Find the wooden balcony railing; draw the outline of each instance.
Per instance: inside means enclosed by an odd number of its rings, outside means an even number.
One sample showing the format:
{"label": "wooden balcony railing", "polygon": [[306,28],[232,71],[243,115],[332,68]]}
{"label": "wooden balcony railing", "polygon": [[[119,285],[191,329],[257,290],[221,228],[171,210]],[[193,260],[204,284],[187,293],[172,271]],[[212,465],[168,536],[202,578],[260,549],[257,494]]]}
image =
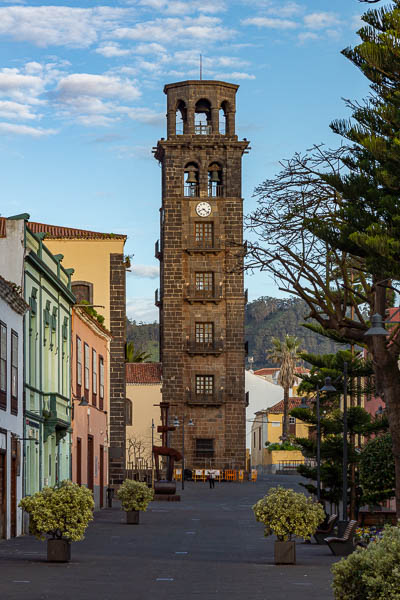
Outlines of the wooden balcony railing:
{"label": "wooden balcony railing", "polygon": [[190,303],[200,302],[203,303],[211,302],[218,303],[223,300],[223,287],[222,282],[219,284],[211,286],[206,289],[198,289],[195,285],[191,285],[187,284],[184,289],[184,296],[186,300]]}
{"label": "wooden balcony railing", "polygon": [[196,355],[194,354],[211,355],[218,355],[222,353],[224,349],[224,341],[220,339],[207,342],[202,342],[194,340],[187,340],[186,345],[186,350],[189,354]]}
{"label": "wooden balcony railing", "polygon": [[209,394],[199,394],[192,391],[187,391],[186,396],[186,401],[188,405],[218,406],[223,405],[223,390],[219,390]]}

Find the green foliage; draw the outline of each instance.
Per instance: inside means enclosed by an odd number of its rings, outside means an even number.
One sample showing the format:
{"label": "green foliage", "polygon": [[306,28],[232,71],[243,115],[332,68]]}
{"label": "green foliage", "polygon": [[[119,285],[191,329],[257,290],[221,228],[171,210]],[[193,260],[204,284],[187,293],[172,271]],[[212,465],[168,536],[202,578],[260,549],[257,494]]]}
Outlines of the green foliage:
{"label": "green foliage", "polygon": [[[269,452],[276,451],[297,451],[302,448],[298,445],[294,444],[289,441],[285,441],[281,443],[274,443],[268,444],[268,450]],[[267,446],[267,442],[265,445]]]}
{"label": "green foliage", "polygon": [[117,495],[122,505],[123,510],[128,511],[138,510],[142,511],[146,511],[148,505],[153,499],[154,495],[154,491],[148,487],[146,483],[126,479],[117,491]]}
{"label": "green foliage", "polygon": [[301,346],[309,352],[320,353],[332,351],[337,347],[333,342],[323,338],[315,332],[304,328],[302,324],[309,311],[306,305],[302,300],[293,298],[279,299],[268,297],[262,297],[252,302],[247,304],[245,312],[245,336],[249,343],[249,355],[254,357],[253,369],[257,369],[268,366],[273,366],[275,362],[267,358],[267,351],[272,348],[272,338],[282,338],[286,335],[295,336],[300,340]]}
{"label": "green foliage", "polygon": [[98,321],[101,325],[103,325],[105,320],[105,317],[97,312],[94,307],[90,306],[89,307],[89,302],[85,301],[87,300],[82,299],[79,303],[79,304],[85,311],[88,314]]}
{"label": "green foliage", "polygon": [[47,534],[53,538],[61,538],[73,541],[83,540],[85,529],[93,518],[94,501],[92,493],[89,489],[68,481],[63,481],[59,486],[47,487],[31,496],[27,496],[20,501],[19,506],[29,514],[30,533],[43,541]]}
{"label": "green foliage", "polygon": [[368,545],[366,549],[358,549],[347,557],[332,566],[333,578],[333,586],[335,600],[400,600],[400,531],[399,527],[386,526],[382,538]]}
{"label": "green foliage", "polygon": [[144,352],[139,350],[135,349],[133,341],[126,344],[126,362],[131,363],[137,363],[146,362],[150,358],[150,354]]}
{"label": "green foliage", "polygon": [[292,539],[292,536],[298,536],[309,540],[316,530],[319,524],[324,520],[325,516],[322,506],[304,494],[295,492],[291,489],[285,489],[280,486],[276,488],[270,488],[266,496],[261,499],[252,507],[257,521],[261,522],[265,525],[264,535],[268,536],[275,534],[280,541],[287,541]]}
{"label": "green foliage", "polygon": [[363,490],[363,502],[370,504],[375,504],[388,498],[394,496],[395,480],[395,466],[392,448],[392,439],[390,434],[387,433],[369,441],[362,450],[359,463],[360,483]]}
{"label": "green foliage", "polygon": [[126,325],[127,342],[133,342],[134,346],[138,352],[142,352],[150,355],[148,359],[152,362],[159,362],[159,325],[157,322],[151,323],[146,323],[140,322],[138,323],[134,320],[127,318]]}

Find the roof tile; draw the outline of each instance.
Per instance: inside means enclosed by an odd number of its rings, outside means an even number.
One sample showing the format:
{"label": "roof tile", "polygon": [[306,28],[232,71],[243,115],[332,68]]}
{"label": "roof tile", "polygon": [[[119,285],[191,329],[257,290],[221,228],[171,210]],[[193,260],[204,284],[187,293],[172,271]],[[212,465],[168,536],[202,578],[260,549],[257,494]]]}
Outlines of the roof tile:
{"label": "roof tile", "polygon": [[161,383],[162,369],[161,363],[126,363],[126,384],[144,384]]}
{"label": "roof tile", "polygon": [[[284,412],[284,400],[281,400],[281,401],[269,408],[267,410],[268,413],[279,414]],[[292,397],[290,398],[289,399],[289,411],[295,408],[296,408],[300,407],[302,400],[302,398],[298,397]]]}
{"label": "roof tile", "polygon": [[[52,238],[57,239],[61,238],[80,239],[126,239],[127,235],[108,233],[104,233],[74,228],[46,224],[29,221],[28,226],[33,233],[46,233],[46,237],[50,239]],[[1,228],[0,230],[0,236],[1,234]]]}

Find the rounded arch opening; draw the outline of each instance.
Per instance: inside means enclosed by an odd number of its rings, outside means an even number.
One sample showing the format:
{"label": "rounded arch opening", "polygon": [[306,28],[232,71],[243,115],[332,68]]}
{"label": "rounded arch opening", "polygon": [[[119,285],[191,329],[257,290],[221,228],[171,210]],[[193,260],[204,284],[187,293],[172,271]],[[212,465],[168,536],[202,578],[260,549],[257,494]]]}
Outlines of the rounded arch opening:
{"label": "rounded arch opening", "polygon": [[175,126],[176,135],[180,135],[185,133],[186,129],[187,117],[187,110],[185,102],[183,100],[179,100],[176,107]]}
{"label": "rounded arch opening", "polygon": [[229,111],[229,104],[227,101],[223,101],[221,104],[219,111],[219,133],[223,135],[227,134],[227,115]]}
{"label": "rounded arch opening", "polygon": [[223,169],[222,165],[217,161],[213,161],[208,167],[208,193],[209,197],[219,197],[224,195]]}
{"label": "rounded arch opening", "polygon": [[195,133],[198,134],[208,135],[212,132],[211,119],[211,104],[208,99],[201,98],[203,99],[198,100],[195,106]]}
{"label": "rounded arch opening", "polygon": [[185,165],[184,170],[184,196],[189,197],[195,197],[199,195],[199,168],[197,162],[190,162]]}

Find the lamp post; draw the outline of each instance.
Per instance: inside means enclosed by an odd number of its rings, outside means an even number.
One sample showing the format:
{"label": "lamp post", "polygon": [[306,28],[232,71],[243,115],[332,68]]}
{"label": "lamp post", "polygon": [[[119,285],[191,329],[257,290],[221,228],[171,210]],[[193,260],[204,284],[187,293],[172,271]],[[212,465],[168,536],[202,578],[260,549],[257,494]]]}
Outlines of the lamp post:
{"label": "lamp post", "polygon": [[[185,424],[185,416],[183,416],[182,419],[182,470],[181,489],[184,490],[184,481],[185,461],[185,447],[184,442],[185,428],[184,430]],[[173,425],[178,428],[180,424],[177,416],[175,416],[174,421]],[[194,423],[192,419],[190,418],[189,417],[188,426],[193,427]]]}

